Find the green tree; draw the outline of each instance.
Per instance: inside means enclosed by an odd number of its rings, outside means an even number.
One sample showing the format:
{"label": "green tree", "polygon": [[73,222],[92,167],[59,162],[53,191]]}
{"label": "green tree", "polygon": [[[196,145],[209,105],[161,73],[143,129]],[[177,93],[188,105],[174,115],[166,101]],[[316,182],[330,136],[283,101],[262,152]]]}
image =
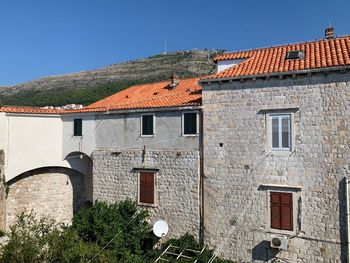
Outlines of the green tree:
{"label": "green tree", "polygon": [[[27,214],[23,213],[18,216],[16,223],[10,227],[10,231],[6,234],[8,238],[8,242],[0,248],[0,262],[9,263],[36,263],[40,262],[55,263],[59,262],[66,263],[73,263],[86,262],[94,256],[100,249],[99,245],[83,242],[77,233],[66,227],[63,227],[57,224],[51,219],[45,217],[38,219],[34,213]],[[107,251],[102,251],[98,256],[94,262],[115,262],[113,255]]]}
{"label": "green tree", "polygon": [[109,204],[105,202],[97,202],[90,208],[86,208],[80,211],[73,219],[72,227],[85,242],[98,244],[100,247],[104,247],[104,250],[111,251],[116,258],[117,262],[145,262],[148,253],[153,247],[157,240],[154,236],[151,230],[151,225],[147,222],[148,214],[146,210],[142,209],[134,202],[128,199],[119,203]]}

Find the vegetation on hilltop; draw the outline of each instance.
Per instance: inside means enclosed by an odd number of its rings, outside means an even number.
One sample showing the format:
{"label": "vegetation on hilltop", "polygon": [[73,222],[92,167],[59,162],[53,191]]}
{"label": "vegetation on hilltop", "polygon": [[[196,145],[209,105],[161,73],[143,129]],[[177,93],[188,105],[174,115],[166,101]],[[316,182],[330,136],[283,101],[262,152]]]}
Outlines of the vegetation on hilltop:
{"label": "vegetation on hilltop", "polygon": [[2,105],[41,106],[60,106],[68,104],[82,104],[85,106],[133,85],[137,84],[150,83],[165,80],[169,78],[171,74],[175,73],[182,78],[195,77],[213,73],[215,69],[214,65],[208,62],[208,56],[212,57],[224,51],[220,50],[211,51],[207,50],[196,50],[194,51],[182,51],[156,55],[146,58],[113,65],[99,69],[57,76],[51,76],[5,88],[0,88],[0,100]]}

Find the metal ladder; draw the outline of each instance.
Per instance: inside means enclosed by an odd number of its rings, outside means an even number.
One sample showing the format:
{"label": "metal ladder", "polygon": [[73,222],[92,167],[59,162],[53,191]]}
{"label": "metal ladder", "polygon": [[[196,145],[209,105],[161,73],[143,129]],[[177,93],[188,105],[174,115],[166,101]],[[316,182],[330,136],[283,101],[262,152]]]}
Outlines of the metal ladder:
{"label": "metal ladder", "polygon": [[[156,262],[154,263],[163,261],[164,262],[170,262],[170,259],[164,258],[166,257],[175,258],[175,262],[176,261],[181,258],[191,259],[195,256],[199,256],[200,255],[204,252],[205,248],[205,245],[200,251],[196,250],[188,249],[182,249],[180,252],[180,247],[174,246],[170,244],[155,261]],[[198,260],[196,258],[193,262],[193,263],[197,263]],[[191,256],[189,255],[190,253],[191,255]]]}

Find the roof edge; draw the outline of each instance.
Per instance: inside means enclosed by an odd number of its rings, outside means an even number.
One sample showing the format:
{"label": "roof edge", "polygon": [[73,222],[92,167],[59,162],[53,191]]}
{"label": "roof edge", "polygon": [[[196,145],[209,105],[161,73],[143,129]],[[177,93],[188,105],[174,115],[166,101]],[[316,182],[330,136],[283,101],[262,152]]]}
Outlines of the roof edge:
{"label": "roof edge", "polygon": [[350,69],[350,65],[347,65],[343,66],[331,67],[327,67],[312,69],[294,71],[280,72],[276,72],[265,74],[252,75],[227,77],[223,78],[204,79],[200,79],[198,83],[215,82],[225,81],[234,80],[249,79],[258,78],[262,78],[278,76],[294,75],[295,74],[299,75],[303,74],[314,73],[320,73],[330,71],[337,71],[346,70]]}
{"label": "roof edge", "polygon": [[[346,35],[336,36],[335,38],[331,39],[325,39],[323,38],[312,40],[300,42],[296,42],[285,44],[274,45],[270,46],[260,47],[247,49],[235,51],[233,51],[221,54],[218,55],[213,58],[213,61],[217,62],[218,61],[216,58],[216,57],[233,54],[247,52],[262,50],[274,48],[279,48],[294,45],[300,45],[305,44],[314,43],[322,41],[326,41],[335,40],[339,38],[345,38],[350,37],[350,33]],[[228,59],[221,59],[224,60],[230,60]]]}

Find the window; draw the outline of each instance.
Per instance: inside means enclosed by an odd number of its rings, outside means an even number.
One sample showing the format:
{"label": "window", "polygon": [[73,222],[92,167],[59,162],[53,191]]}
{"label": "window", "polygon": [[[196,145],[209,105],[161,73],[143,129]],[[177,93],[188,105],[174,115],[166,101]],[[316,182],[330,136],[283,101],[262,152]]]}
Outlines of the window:
{"label": "window", "polygon": [[183,113],[183,135],[197,135],[198,131],[197,130],[197,113],[193,113]]}
{"label": "window", "polygon": [[155,173],[153,172],[143,172],[141,171],[139,175],[139,201],[140,203],[149,204],[154,204],[155,186]]}
{"label": "window", "polygon": [[74,136],[82,136],[82,119],[74,119]]}
{"label": "window", "polygon": [[153,136],[154,134],[154,115],[152,114],[148,114],[146,115],[142,115],[141,118],[141,135],[144,136]]}
{"label": "window", "polygon": [[289,60],[300,59],[304,59],[305,56],[305,52],[301,50],[296,50],[294,51],[288,51],[286,55],[286,58],[284,59]]}
{"label": "window", "polygon": [[270,115],[270,140],[272,149],[279,150],[290,150],[291,148],[291,115],[289,114],[284,114],[282,115]]}
{"label": "window", "polygon": [[271,228],[276,229],[293,231],[293,195],[292,193],[280,192],[270,192],[270,200],[271,222]]}

